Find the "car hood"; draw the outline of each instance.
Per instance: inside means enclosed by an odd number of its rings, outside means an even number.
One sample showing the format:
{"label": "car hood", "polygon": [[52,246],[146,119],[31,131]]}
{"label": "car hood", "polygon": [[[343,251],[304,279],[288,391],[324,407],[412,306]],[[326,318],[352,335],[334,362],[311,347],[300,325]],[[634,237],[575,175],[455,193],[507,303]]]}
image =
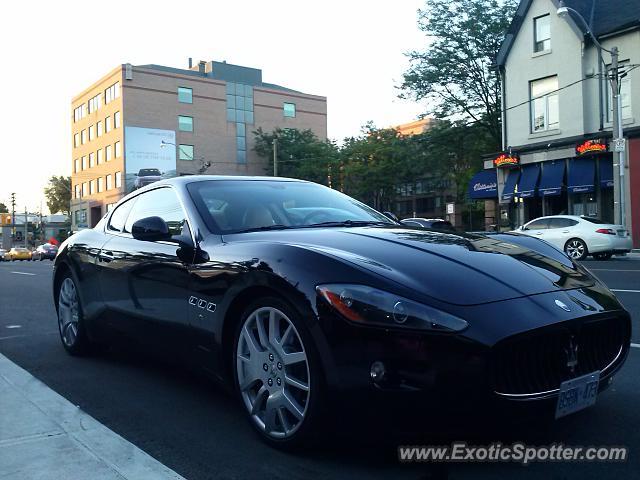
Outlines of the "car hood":
{"label": "car hood", "polygon": [[293,245],[335,257],[387,278],[426,296],[454,305],[473,305],[556,291],[592,286],[596,282],[585,269],[574,264],[561,252],[543,241],[522,235],[490,235],[452,234],[442,232],[395,227],[354,227],[348,228],[317,228],[261,232],[234,236],[236,240],[265,241]]}

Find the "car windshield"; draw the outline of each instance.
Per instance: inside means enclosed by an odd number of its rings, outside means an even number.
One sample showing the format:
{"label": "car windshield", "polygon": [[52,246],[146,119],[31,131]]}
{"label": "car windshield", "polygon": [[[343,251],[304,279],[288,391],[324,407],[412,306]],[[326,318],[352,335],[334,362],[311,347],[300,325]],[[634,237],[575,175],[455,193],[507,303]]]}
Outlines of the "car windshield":
{"label": "car windshield", "polygon": [[157,169],[141,169],[138,174],[138,176],[158,176],[160,175],[160,171]]}
{"label": "car windshield", "polygon": [[389,218],[373,209],[335,190],[314,183],[283,181],[214,181],[195,182],[189,185],[188,189],[200,213],[211,230],[220,233],[233,233],[256,230],[295,228],[307,228],[319,226],[352,226],[373,224],[396,225]]}

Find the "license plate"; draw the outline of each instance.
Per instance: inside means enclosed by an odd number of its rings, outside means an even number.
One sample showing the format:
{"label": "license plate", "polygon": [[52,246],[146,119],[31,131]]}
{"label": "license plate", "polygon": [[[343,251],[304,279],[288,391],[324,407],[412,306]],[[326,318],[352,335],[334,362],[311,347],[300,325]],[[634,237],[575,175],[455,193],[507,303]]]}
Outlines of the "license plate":
{"label": "license plate", "polygon": [[625,230],[617,230],[618,236],[622,237],[626,237],[627,235],[627,231]]}
{"label": "license plate", "polygon": [[595,404],[598,391],[600,372],[598,371],[583,376],[565,381],[561,383],[557,404],[555,416],[556,419],[570,414],[591,406]]}

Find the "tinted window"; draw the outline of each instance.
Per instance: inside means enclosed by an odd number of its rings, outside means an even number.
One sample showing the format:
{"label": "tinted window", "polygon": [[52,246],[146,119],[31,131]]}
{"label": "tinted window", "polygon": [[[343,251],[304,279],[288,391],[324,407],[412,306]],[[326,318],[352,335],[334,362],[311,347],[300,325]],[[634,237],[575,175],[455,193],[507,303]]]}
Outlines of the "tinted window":
{"label": "tinted window", "polygon": [[591,223],[596,224],[606,224],[608,223],[604,221],[596,218],[590,217],[582,217],[582,219]]}
{"label": "tinted window", "polygon": [[420,223],[412,221],[402,221],[403,224],[408,226],[415,227],[422,227],[422,225]]}
{"label": "tinted window", "polygon": [[136,199],[132,199],[118,206],[114,211],[110,218],[108,226],[108,230],[115,231],[123,231],[124,225],[130,210],[134,203]]}
{"label": "tinted window", "polygon": [[549,220],[549,228],[565,228],[573,226],[579,223],[575,220],[570,219],[566,218],[552,218],[550,219]]}
{"label": "tinted window", "polygon": [[531,230],[547,229],[548,219],[540,219],[534,221],[530,223],[526,226],[526,229]]}
{"label": "tinted window", "polygon": [[129,216],[126,223],[126,231],[130,233],[132,224],[143,218],[155,216],[162,218],[167,224],[172,235],[178,235],[182,234],[186,223],[186,217],[176,194],[172,188],[161,188],[146,192],[138,196]]}

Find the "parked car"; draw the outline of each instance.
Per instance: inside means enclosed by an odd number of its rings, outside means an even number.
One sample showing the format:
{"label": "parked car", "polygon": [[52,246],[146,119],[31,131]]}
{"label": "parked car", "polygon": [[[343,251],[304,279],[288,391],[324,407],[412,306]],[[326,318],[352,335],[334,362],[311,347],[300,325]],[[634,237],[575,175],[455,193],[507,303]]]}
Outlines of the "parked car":
{"label": "parked car", "polygon": [[628,232],[623,226],[610,224],[594,217],[563,215],[541,217],[533,220],[520,227],[517,232],[521,234],[532,236],[545,240],[566,253],[572,260],[582,260],[591,255],[598,260],[608,260],[615,254],[621,254],[630,252],[632,248],[632,240]]}
{"label": "parked car", "polygon": [[4,261],[8,261],[8,254],[7,250],[0,248],[0,262]]}
{"label": "parked car", "polygon": [[41,261],[45,259],[53,260],[58,252],[58,246],[47,243],[42,245],[38,246],[32,255],[32,260],[39,260]]}
{"label": "parked car", "polygon": [[401,220],[401,224],[402,223],[409,226],[426,228],[450,232],[456,232],[455,228],[449,221],[440,219],[411,218]]}
{"label": "parked car", "polygon": [[249,423],[266,442],[277,447],[293,447],[320,437],[327,417],[336,418],[351,405],[376,412],[370,421],[408,411],[423,419],[451,415],[452,423],[460,423],[464,413],[491,418],[514,408],[521,415],[563,416],[592,405],[623,364],[630,347],[631,318],[614,295],[585,269],[543,240],[514,234],[471,235],[412,229],[337,191],[306,181],[263,177],[184,176],[158,182],[126,195],[96,227],[78,232],[63,243],[54,262],[53,292],[61,343],[72,356],[90,352],[93,346],[128,338],[159,347],[165,357],[189,359],[232,388]]}
{"label": "parked car", "polygon": [[8,253],[8,256],[11,261],[19,260],[23,261],[24,260],[28,260],[28,261],[32,260],[32,253],[29,249],[22,247],[12,247]]}
{"label": "parked car", "polygon": [[162,173],[159,169],[155,168],[144,168],[139,170],[136,176],[134,183],[134,188],[137,189],[162,179]]}

